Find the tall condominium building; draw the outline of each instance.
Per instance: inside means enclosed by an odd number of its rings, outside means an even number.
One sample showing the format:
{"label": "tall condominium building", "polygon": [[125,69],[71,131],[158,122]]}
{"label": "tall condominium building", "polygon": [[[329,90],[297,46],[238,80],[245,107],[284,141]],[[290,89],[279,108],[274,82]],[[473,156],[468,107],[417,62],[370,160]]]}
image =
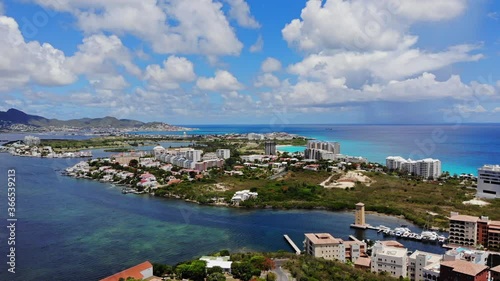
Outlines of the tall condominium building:
{"label": "tall condominium building", "polygon": [[485,165],[478,169],[477,195],[478,197],[489,198],[500,198],[500,165]]}
{"label": "tall condominium building", "polygon": [[217,157],[224,159],[226,159],[230,158],[230,149],[217,149],[216,152]]}
{"label": "tall condominium building", "polygon": [[428,178],[435,179],[442,175],[441,161],[437,159],[428,158],[420,160],[405,159],[399,156],[390,156],[386,158],[386,165],[389,170],[398,170],[407,172],[427,179]]}
{"label": "tall condominium building", "polygon": [[327,260],[338,260],[344,263],[346,259],[345,256],[346,250],[342,240],[334,238],[333,236],[327,233],[321,233],[317,234],[309,233],[305,234],[304,247],[305,253],[313,256],[319,258],[323,258]]}
{"label": "tall condominium building", "polygon": [[391,276],[397,278],[403,277],[407,277],[407,268],[408,262],[407,249],[405,248],[387,246],[379,241],[372,247],[371,264],[371,271],[378,273],[383,272],[387,272]]}
{"label": "tall condominium building", "polygon": [[270,141],[266,141],[265,144],[265,155],[276,155],[276,142]]}
{"label": "tall condominium building", "polygon": [[305,159],[328,160],[336,160],[336,155],[340,154],[340,143],[336,142],[330,142],[312,141],[308,141],[307,146],[304,152]]}
{"label": "tall condominium building", "polygon": [[449,221],[450,221],[449,244],[469,246],[482,245],[488,249],[497,251],[500,250],[500,221],[495,221],[489,220],[489,218],[484,216],[478,217],[463,215],[459,215],[458,213],[452,212]]}
{"label": "tall condominium building", "polygon": [[310,140],[307,144],[307,148],[310,149],[324,150],[327,151],[332,152],[335,154],[340,154],[340,143],[336,142],[330,142],[314,141]]}
{"label": "tall condominium building", "polygon": [[201,156],[202,152],[201,150],[189,150],[187,151],[186,152],[186,158],[194,162],[199,162],[201,160]]}
{"label": "tall condominium building", "polygon": [[452,214],[449,220],[450,224],[449,240],[448,240],[450,244],[454,244],[468,246],[475,246],[477,243],[477,226],[479,219],[478,217],[464,215]]}

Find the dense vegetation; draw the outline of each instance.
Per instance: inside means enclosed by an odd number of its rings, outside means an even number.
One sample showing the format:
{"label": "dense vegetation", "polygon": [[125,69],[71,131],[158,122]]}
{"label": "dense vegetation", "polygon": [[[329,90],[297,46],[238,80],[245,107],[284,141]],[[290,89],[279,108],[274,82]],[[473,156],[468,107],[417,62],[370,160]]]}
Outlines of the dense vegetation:
{"label": "dense vegetation", "polygon": [[329,261],[322,259],[318,259],[311,256],[303,255],[290,260],[285,264],[285,268],[289,269],[293,277],[298,281],[321,281],[325,280],[334,281],[380,281],[399,280],[382,274],[378,275],[358,269],[356,269],[349,265],[334,261]]}
{"label": "dense vegetation", "polygon": [[[277,279],[277,275],[272,270],[276,268],[276,262],[279,261],[283,268],[287,270],[298,281],[322,281],[326,280],[333,281],[387,281],[398,280],[383,274],[379,275],[369,272],[357,269],[350,265],[335,261],[329,261],[312,257],[307,255],[298,256],[288,252],[276,252],[274,253],[237,253],[230,255],[232,263],[231,270],[233,275],[230,277],[222,273],[222,269],[218,267],[210,269],[204,270],[204,262],[196,260],[180,263],[175,266],[164,265],[155,263],[153,266],[154,275],[159,277],[166,276],[178,280],[182,278],[197,281],[205,277],[209,281],[214,281],[235,280],[235,278],[244,281],[273,281]],[[226,256],[230,254],[225,250],[211,255],[215,256]]]}
{"label": "dense vegetation", "polygon": [[[361,202],[365,203],[367,211],[372,211],[392,215],[401,216],[421,226],[433,226],[445,229],[448,225],[447,216],[453,211],[476,216],[487,215],[496,220],[500,219],[500,200],[490,200],[490,205],[485,206],[466,205],[462,202],[472,199],[475,195],[476,190],[467,188],[459,184],[459,180],[451,178],[440,184],[436,182],[426,182],[418,179],[402,178],[398,176],[372,172],[364,173],[376,182],[369,187],[357,182],[354,188],[342,189],[327,189],[318,185],[331,174],[325,171],[316,172],[303,170],[289,171],[285,177],[278,180],[270,180],[265,170],[258,169],[252,170],[248,169],[243,176],[229,176],[213,171],[211,177],[199,181],[187,182],[157,190],[157,195],[174,194],[186,199],[196,200],[202,203],[207,203],[213,198],[217,197],[229,200],[236,190],[248,189],[259,193],[258,198],[242,202],[240,206],[251,208],[263,208],[271,206],[275,208],[294,208],[311,209],[320,208],[335,211],[354,209],[356,203]],[[226,191],[219,191],[213,187],[215,182],[226,187]]]}

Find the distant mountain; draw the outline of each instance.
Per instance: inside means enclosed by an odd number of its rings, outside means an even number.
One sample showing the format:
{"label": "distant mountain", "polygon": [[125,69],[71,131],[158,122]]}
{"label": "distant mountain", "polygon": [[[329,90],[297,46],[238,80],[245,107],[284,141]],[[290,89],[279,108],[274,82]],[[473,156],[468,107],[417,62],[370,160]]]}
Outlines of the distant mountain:
{"label": "distant mountain", "polygon": [[5,112],[0,110],[0,127],[7,129],[13,129],[13,127],[26,127],[43,129],[44,128],[60,128],[67,127],[75,129],[96,129],[100,128],[129,129],[139,130],[143,128],[151,130],[156,128],[163,131],[185,130],[189,128],[178,127],[159,122],[154,122],[146,123],[139,121],[127,119],[118,119],[114,117],[94,118],[86,118],[67,120],[49,119],[39,116],[27,114],[19,110],[11,108]]}

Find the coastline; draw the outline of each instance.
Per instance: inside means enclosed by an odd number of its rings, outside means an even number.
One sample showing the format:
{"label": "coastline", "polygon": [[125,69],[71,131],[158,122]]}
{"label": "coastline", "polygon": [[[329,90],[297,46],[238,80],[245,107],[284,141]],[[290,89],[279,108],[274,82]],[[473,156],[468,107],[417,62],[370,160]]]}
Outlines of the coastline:
{"label": "coastline", "polygon": [[[250,206],[239,206],[227,203],[203,203],[193,199],[184,198],[180,195],[176,194],[166,194],[162,196],[155,195],[154,192],[145,192],[132,195],[145,195],[173,200],[177,200],[195,204],[202,206],[237,209],[258,210],[281,210],[285,211],[290,210],[309,210],[314,211],[339,212],[351,212],[355,211],[355,206],[349,208],[335,209],[323,206],[304,206],[296,205],[293,207],[280,207],[266,204]],[[401,214],[400,215],[391,214],[368,210],[364,213],[384,217],[390,217],[404,220],[418,227],[423,227],[423,226]],[[124,184],[94,179],[90,177],[84,176],[76,177],[64,173],[62,174],[72,178],[89,180],[105,184],[109,184],[116,187],[121,187],[134,188],[129,184]],[[439,228],[431,225],[430,229],[442,232],[447,232],[447,229]]]}

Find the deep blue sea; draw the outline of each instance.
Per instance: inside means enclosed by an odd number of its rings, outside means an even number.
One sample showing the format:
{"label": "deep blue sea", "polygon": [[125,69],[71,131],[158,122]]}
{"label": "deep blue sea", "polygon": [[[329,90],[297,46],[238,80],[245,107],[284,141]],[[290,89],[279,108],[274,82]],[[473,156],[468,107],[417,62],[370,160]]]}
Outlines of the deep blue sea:
{"label": "deep blue sea", "polygon": [[[304,232],[327,232],[346,240],[351,233],[359,238],[383,239],[373,230],[360,231],[349,228],[355,217],[352,212],[242,210],[201,206],[195,204],[147,196],[122,195],[119,186],[61,176],[61,170],[76,163],[80,159],[46,159],[15,157],[0,152],[0,280],[96,280],[147,260],[172,264],[222,249],[237,251],[255,250],[260,251],[291,250],[282,237],[287,233],[300,247]],[[499,125],[463,125],[457,128],[450,126],[382,126],[312,125],[260,126],[197,126],[200,130],[187,133],[201,134],[284,131],[324,140],[340,141],[345,154],[366,156],[372,161],[383,162],[387,155],[400,155],[406,157],[419,152],[422,156],[442,159],[444,168],[456,172],[472,172],[484,163],[500,163]],[[16,274],[7,273],[7,173],[8,169],[16,169]],[[420,229],[399,218],[376,215],[367,215],[368,224],[393,227],[407,223],[415,232]],[[444,252],[440,246],[409,241],[403,243],[411,250],[417,249],[439,253]],[[22,139],[22,135],[2,134],[0,140]],[[93,150],[95,156],[108,156],[103,150]],[[180,143],[165,143],[176,147]]]}

